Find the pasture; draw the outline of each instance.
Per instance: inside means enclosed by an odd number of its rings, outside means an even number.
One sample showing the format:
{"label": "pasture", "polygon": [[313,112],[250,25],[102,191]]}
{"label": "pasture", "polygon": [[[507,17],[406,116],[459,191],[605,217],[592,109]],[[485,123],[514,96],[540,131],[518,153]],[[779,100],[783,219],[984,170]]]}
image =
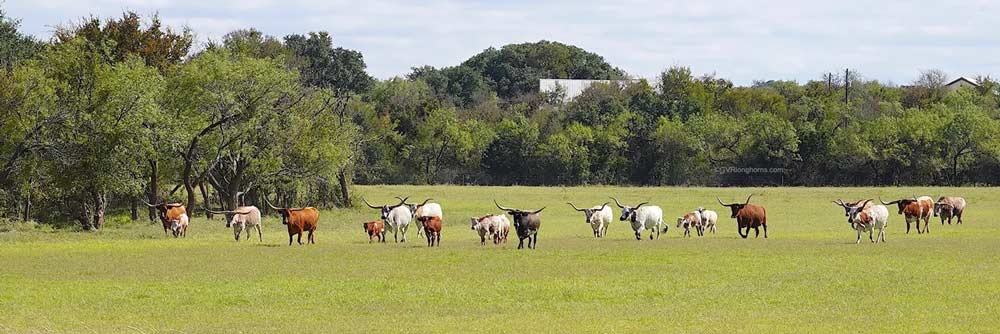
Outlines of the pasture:
{"label": "pasture", "polygon": [[[370,243],[361,223],[379,218],[358,199],[358,208],[322,212],[315,245],[287,246],[287,235],[277,216],[264,217],[264,242],[235,242],[221,219],[192,218],[187,239],[166,238],[159,224],[141,223],[109,228],[98,233],[29,231],[0,234],[0,333],[374,333],[535,332],[580,333],[959,333],[996,332],[1000,324],[1000,209],[995,188],[720,188],[360,186],[354,190],[374,204],[393,202],[392,196],[432,197],[445,208],[441,246],[430,249],[411,227],[406,243]],[[929,235],[906,234],[903,218],[891,207],[886,244],[855,243],[855,233],[845,221],[844,211],[830,200],[882,196],[886,201],[913,194],[937,197],[942,194],[966,197],[969,202],[964,225],[942,225],[932,216]],[[574,211],[565,202],[587,207],[607,202],[612,195],[631,205],[647,200],[662,207],[669,232],[658,240],[636,241],[628,224],[616,220],[621,211],[614,206],[615,220],[605,239],[595,239],[582,214]],[[469,217],[501,212],[492,204],[493,197],[508,206],[531,210],[544,206],[537,250],[518,250],[514,231],[505,246],[480,246],[478,236],[469,228]],[[728,210],[715,203],[716,195],[728,202],[743,201],[752,190],[753,202],[767,207],[770,239],[740,239]],[[683,239],[674,219],[699,205],[720,212],[718,234]]]}

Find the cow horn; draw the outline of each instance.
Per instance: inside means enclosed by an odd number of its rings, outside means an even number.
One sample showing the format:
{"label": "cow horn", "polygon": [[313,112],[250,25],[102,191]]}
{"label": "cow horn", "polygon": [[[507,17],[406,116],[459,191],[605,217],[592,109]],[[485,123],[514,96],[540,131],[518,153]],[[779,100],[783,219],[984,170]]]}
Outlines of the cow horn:
{"label": "cow horn", "polygon": [[900,202],[897,200],[898,201],[884,202],[879,196],[879,201],[884,205],[889,205],[894,204]]}
{"label": "cow horn", "polygon": [[646,204],[648,204],[648,202],[643,202],[639,204],[635,207],[632,209],[637,209],[642,206]]}
{"label": "cow horn", "polygon": [[603,204],[602,205],[601,209],[599,209],[599,211],[603,211],[604,208],[608,206],[607,205],[610,203],[606,202]]}
{"label": "cow horn", "polygon": [[621,208],[625,208],[616,198],[612,197],[609,197],[615,201],[616,205],[620,207]]}
{"label": "cow horn", "polygon": [[277,207],[270,203],[267,197],[268,196],[263,196],[264,198],[265,203],[274,210],[283,210],[283,208],[281,208]]}
{"label": "cow horn", "polygon": [[378,206],[371,205],[371,204],[366,201],[366,199],[362,198],[363,202],[368,206],[373,209],[382,209],[382,207]]}
{"label": "cow horn", "polygon": [[395,196],[394,198],[398,199],[404,202],[402,204],[412,205],[412,203],[405,203],[405,199],[409,198],[407,196],[404,200],[404,198],[403,198],[399,196]]}
{"label": "cow horn", "polygon": [[918,201],[917,198],[917,197],[914,193],[913,195],[913,199],[914,201]]}
{"label": "cow horn", "polygon": [[571,202],[567,202],[567,204],[571,205],[574,209],[574,210],[579,211],[585,211],[585,209],[581,209],[577,207],[572,203]]}
{"label": "cow horn", "polygon": [[546,207],[543,207],[537,210],[532,212],[532,214],[537,214],[543,211]]}
{"label": "cow horn", "polygon": [[216,211],[206,208],[204,208],[204,210],[210,212],[214,214],[220,214],[235,213],[235,211]]}
{"label": "cow horn", "polygon": [[833,201],[833,203],[845,208],[848,206],[840,199],[836,200],[838,201]]}
{"label": "cow horn", "polygon": [[502,206],[494,199],[495,200],[493,200],[495,204],[500,210],[509,211],[520,211],[516,209],[514,209],[506,208]]}
{"label": "cow horn", "polygon": [[866,199],[868,200],[864,200],[864,202],[859,205],[858,208],[862,208],[863,209],[867,204],[873,200],[874,199]]}
{"label": "cow horn", "polygon": [[405,204],[407,204],[406,201],[409,197],[405,197],[400,200],[400,203],[390,207],[391,208],[395,208],[401,206]]}
{"label": "cow horn", "polygon": [[731,204],[727,204],[723,202],[717,197],[717,201],[718,201],[720,205],[730,207],[733,205]]}
{"label": "cow horn", "polygon": [[745,203],[743,204],[745,205],[749,204],[750,200],[753,195],[752,192],[748,197]]}
{"label": "cow horn", "polygon": [[428,198],[420,204],[419,203],[418,207],[421,206],[422,206],[426,205],[429,201],[433,200],[432,198]]}

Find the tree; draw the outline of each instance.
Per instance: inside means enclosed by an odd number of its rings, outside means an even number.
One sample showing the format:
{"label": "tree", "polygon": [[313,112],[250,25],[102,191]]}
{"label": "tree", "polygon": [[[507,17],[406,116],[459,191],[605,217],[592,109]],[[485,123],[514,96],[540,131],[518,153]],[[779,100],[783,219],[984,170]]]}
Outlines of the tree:
{"label": "tree", "polygon": [[577,47],[556,42],[540,41],[535,43],[512,44],[504,46],[500,49],[489,48],[465,61],[461,64],[478,72],[501,98],[509,100],[527,94],[535,94],[538,90],[538,80],[544,78],[583,79],[619,79],[624,77],[624,72],[611,66],[600,56]]}
{"label": "tree", "polygon": [[19,32],[20,20],[7,17],[5,12],[0,7],[0,69],[11,71],[13,66],[25,60],[30,59],[42,49],[44,44],[32,36]]}
{"label": "tree", "polygon": [[363,55],[359,52],[338,47],[334,49],[332,38],[327,32],[309,32],[308,37],[296,34],[284,37],[285,45],[297,59],[296,63],[300,71],[303,85],[331,89],[341,95],[363,93],[372,87],[374,79],[367,74]]}
{"label": "tree", "polygon": [[82,38],[56,46],[52,52],[44,55],[42,63],[48,70],[52,78],[60,82],[55,91],[58,109],[67,111],[64,121],[59,123],[47,133],[48,146],[42,154],[46,162],[47,173],[55,186],[61,189],[67,202],[75,204],[77,218],[85,229],[100,229],[104,223],[108,194],[137,194],[142,189],[140,162],[152,148],[149,131],[143,124],[154,123],[160,114],[158,102],[163,92],[163,80],[156,69],[146,66],[139,58],[130,58],[115,64],[108,64],[101,54],[92,51]]}
{"label": "tree", "polygon": [[103,22],[99,18],[93,17],[76,26],[57,29],[55,33],[56,44],[71,42],[79,38],[84,40],[89,51],[100,54],[104,62],[113,64],[124,61],[131,56],[137,56],[143,60],[147,66],[151,66],[164,73],[171,67],[180,63],[189,52],[194,37],[186,27],[180,32],[176,32],[168,27],[164,27],[157,15],[152,16],[150,24],[143,28],[141,16],[133,12],[125,12],[120,19],[109,19]]}

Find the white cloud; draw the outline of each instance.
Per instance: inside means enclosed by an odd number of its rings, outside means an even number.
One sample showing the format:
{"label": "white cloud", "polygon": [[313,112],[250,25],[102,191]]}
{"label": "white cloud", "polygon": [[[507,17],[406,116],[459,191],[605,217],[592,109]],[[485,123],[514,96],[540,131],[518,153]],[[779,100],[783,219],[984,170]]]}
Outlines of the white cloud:
{"label": "white cloud", "polygon": [[996,1],[936,2],[917,5],[905,0],[870,1],[854,0],[818,3],[787,0],[744,1],[675,1],[620,0],[615,2],[558,0],[538,1],[435,0],[416,2],[400,0],[370,0],[363,2],[343,0],[204,0],[195,2],[175,0],[37,0],[7,4],[11,15],[24,18],[25,29],[44,36],[50,26],[92,13],[101,16],[116,15],[126,8],[143,13],[158,12],[168,24],[188,24],[202,37],[216,38],[233,29],[252,26],[274,35],[321,30],[331,31],[337,44],[362,51],[373,74],[383,78],[407,73],[410,67],[422,65],[445,66],[454,65],[488,46],[545,39],[573,44],[601,54],[613,64],[635,75],[650,77],[671,65],[687,65],[698,73],[714,72],[743,84],[764,78],[806,80],[848,67],[862,71],[869,78],[905,83],[911,81],[922,68],[943,68],[954,76],[999,73],[1000,64],[983,59],[998,59],[1000,36],[990,32],[1000,7]]}

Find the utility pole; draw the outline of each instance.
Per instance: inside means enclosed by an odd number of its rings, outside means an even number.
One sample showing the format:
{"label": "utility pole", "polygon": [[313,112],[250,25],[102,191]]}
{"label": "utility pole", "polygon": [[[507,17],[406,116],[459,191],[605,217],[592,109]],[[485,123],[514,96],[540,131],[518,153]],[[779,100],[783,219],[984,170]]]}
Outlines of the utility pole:
{"label": "utility pole", "polygon": [[845,75],[844,80],[845,88],[844,86],[845,91],[845,95],[844,100],[846,106],[849,102],[849,98],[850,78],[850,71],[849,69],[845,69]]}

